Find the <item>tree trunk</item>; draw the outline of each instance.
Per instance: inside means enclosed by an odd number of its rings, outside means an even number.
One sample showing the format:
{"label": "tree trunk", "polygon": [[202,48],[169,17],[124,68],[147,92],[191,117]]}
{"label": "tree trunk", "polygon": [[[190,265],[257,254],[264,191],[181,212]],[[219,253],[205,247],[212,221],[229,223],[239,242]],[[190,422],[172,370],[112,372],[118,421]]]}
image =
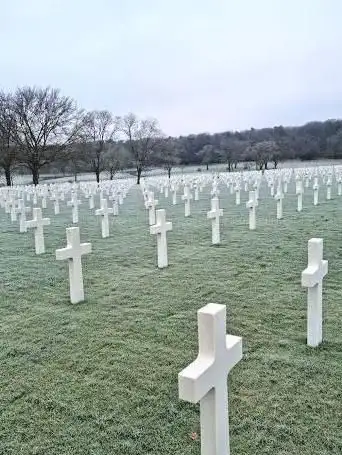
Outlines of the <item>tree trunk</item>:
{"label": "tree trunk", "polygon": [[35,168],[34,167],[31,171],[32,173],[33,183],[34,185],[38,185],[39,183],[39,169]]}
{"label": "tree trunk", "polygon": [[268,162],[266,161],[264,165],[265,170],[269,169],[268,168]]}
{"label": "tree trunk", "polygon": [[10,168],[6,168],[4,169],[5,173],[6,181],[7,186],[11,186],[12,183],[11,178],[11,170]]}
{"label": "tree trunk", "polygon": [[171,167],[169,167],[168,170],[168,177],[170,180],[171,174]]}
{"label": "tree trunk", "polygon": [[140,180],[142,171],[142,169],[143,168],[139,167],[137,169],[137,182],[138,186],[140,184]]}
{"label": "tree trunk", "polygon": [[100,173],[99,169],[97,169],[95,170],[96,178],[96,182],[99,183],[100,181]]}

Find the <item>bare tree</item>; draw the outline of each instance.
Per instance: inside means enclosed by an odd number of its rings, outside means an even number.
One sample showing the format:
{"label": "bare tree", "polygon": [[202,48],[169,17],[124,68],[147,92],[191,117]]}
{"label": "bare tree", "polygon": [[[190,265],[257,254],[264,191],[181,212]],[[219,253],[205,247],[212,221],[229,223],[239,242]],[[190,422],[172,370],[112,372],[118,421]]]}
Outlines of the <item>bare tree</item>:
{"label": "bare tree", "polygon": [[13,142],[13,136],[16,125],[15,119],[11,107],[11,95],[0,92],[0,166],[4,171],[7,185],[10,186],[12,183],[12,172],[17,160],[17,151],[14,143]]}
{"label": "bare tree", "polygon": [[127,140],[127,144],[135,163],[137,174],[137,184],[140,184],[141,174],[148,164],[153,153],[156,149],[162,138],[162,134],[159,128],[157,120],[153,119],[139,119],[135,114],[131,113],[121,119],[120,129]]}
{"label": "bare tree", "polygon": [[105,156],[108,150],[108,144],[110,140],[112,140],[117,130],[118,120],[113,118],[112,114],[108,111],[91,111],[86,114],[84,121],[84,137],[87,143],[87,154],[92,172],[95,173],[98,184],[100,180],[100,173],[106,169],[105,160]]}
{"label": "bare tree", "polygon": [[168,171],[168,177],[170,180],[172,168],[177,165],[181,162],[180,158],[181,146],[178,141],[171,137],[169,137],[161,140],[158,145],[155,160],[156,163],[161,165]]}
{"label": "bare tree", "polygon": [[78,109],[75,101],[65,96],[61,96],[59,90],[50,88],[23,87],[18,89],[12,99],[12,108],[16,124],[16,127],[13,133],[13,139],[18,148],[20,162],[26,166],[32,173],[33,181],[35,185],[39,183],[39,176],[41,168],[55,161],[57,156],[62,153],[69,144],[73,142],[79,133],[82,123],[82,112]]}

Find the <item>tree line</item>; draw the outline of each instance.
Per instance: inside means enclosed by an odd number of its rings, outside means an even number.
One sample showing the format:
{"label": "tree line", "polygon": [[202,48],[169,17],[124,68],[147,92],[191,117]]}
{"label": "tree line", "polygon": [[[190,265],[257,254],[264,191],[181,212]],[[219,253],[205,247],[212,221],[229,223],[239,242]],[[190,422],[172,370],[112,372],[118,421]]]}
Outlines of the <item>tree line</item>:
{"label": "tree line", "polygon": [[204,133],[177,137],[168,137],[162,132],[156,119],[141,119],[131,113],[119,118],[107,110],[87,112],[77,106],[76,101],[61,94],[57,88],[22,87],[11,93],[0,92],[0,166],[5,176],[7,185],[11,185],[13,171],[25,169],[32,173],[32,182],[38,185],[41,171],[73,174],[75,180],[80,172],[93,172],[99,182],[101,172],[106,172],[111,180],[119,169],[133,169],[139,183],[143,171],[153,166],[164,167],[170,176],[173,167],[187,165],[204,165],[208,168],[211,163],[225,163],[228,172],[236,169],[240,162],[246,167],[252,166],[260,170],[268,169],[271,164],[275,169],[280,161],[292,159],[311,160],[321,158],[342,158],[342,120],[328,120],[324,122],[311,122],[299,127],[276,126],[272,128],[253,129],[242,131],[230,131],[213,134]]}

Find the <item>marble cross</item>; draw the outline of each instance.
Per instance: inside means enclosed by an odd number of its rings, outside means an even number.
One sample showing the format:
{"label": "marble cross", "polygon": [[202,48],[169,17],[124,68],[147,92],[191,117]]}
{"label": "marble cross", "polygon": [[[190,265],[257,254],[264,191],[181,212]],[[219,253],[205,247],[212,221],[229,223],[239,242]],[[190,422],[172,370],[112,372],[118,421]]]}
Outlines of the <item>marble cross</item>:
{"label": "marble cross", "polygon": [[56,260],[68,260],[69,266],[70,299],[72,303],[77,303],[84,300],[84,291],[82,267],[81,256],[91,252],[91,243],[80,243],[80,234],[79,227],[66,228],[67,242],[67,246],[68,247],[56,250]]}
{"label": "marble cross", "polygon": [[37,255],[45,253],[44,230],[44,226],[50,225],[50,218],[42,218],[42,209],[36,206],[33,210],[33,219],[26,222],[26,228],[28,229],[33,228],[35,236],[35,250]]}
{"label": "marble cross", "polygon": [[211,199],[211,209],[207,214],[207,218],[212,220],[212,244],[215,245],[220,243],[220,223],[219,219],[223,216],[223,211],[219,206],[219,201],[218,197],[215,197]]}
{"label": "marble cross", "polygon": [[51,198],[51,199],[54,203],[54,214],[56,215],[60,213],[60,207],[59,202],[60,198],[58,192],[55,192]]}
{"label": "marble cross", "polygon": [[175,205],[177,204],[177,186],[175,186],[177,185],[173,186],[172,191],[173,195],[172,193],[172,204]]}
{"label": "marble cross", "polygon": [[26,216],[27,215],[25,214],[31,210],[30,207],[25,207],[25,204],[24,199],[19,199],[18,202],[18,207],[17,211],[19,215],[19,229],[20,233],[24,233],[27,232]]}
{"label": "marble cross", "polygon": [[71,206],[72,208],[72,215],[73,223],[76,224],[77,224],[79,219],[78,214],[78,206],[81,205],[81,201],[77,199],[77,193],[73,193],[72,196],[71,200],[67,202],[67,206]]}
{"label": "marble cross", "polygon": [[307,305],[307,344],[312,347],[317,347],[322,341],[322,284],[324,276],[328,273],[328,261],[323,260],[323,239],[319,238],[311,238],[308,243],[308,266],[302,273],[302,286],[308,288]]}
{"label": "marble cross", "polygon": [[235,194],[236,196],[235,201],[236,205],[240,205],[241,200],[240,196],[241,192],[240,186],[241,185],[237,184],[235,186]]}
{"label": "marble cross", "polygon": [[326,195],[327,200],[330,200],[331,199],[331,195],[332,179],[330,175],[327,180],[326,187],[327,185],[327,197]]}
{"label": "marble cross", "polygon": [[303,184],[302,180],[297,180],[296,183],[297,204],[297,211],[300,212],[302,211],[303,191]]}
{"label": "marble cross", "polygon": [[154,199],[154,192],[150,190],[148,199],[146,203],[146,208],[148,209],[149,213],[149,224],[150,226],[155,225],[156,221],[156,205],[158,205],[158,200]]}
{"label": "marble cross", "polygon": [[188,185],[184,186],[184,194],[182,195],[182,199],[185,203],[185,217],[189,217],[191,215],[191,211],[190,202],[193,197],[190,191],[190,189]]}
{"label": "marble cross", "polygon": [[201,448],[201,455],[229,455],[230,451],[229,442],[229,422],[227,377],[230,371],[242,358],[242,338],[226,334],[226,309],[225,305],[210,303],[198,311],[198,329],[199,351],[198,358],[178,375],[179,393],[179,398],[192,403],[200,402]]}
{"label": "marble cross", "polygon": [[113,214],[114,210],[112,208],[108,208],[108,206],[107,199],[101,199],[101,208],[97,210],[96,210],[95,214],[102,217],[101,222],[102,238],[106,238],[109,237],[109,214]]}
{"label": "marble cross", "polygon": [[164,268],[168,266],[167,236],[166,235],[167,232],[172,230],[172,222],[166,222],[166,213],[164,209],[156,210],[156,224],[150,227],[150,235],[157,235],[157,248],[158,264],[158,268]]}
{"label": "marble cross", "polygon": [[314,199],[314,206],[318,205],[318,201],[319,189],[318,179],[316,177],[313,185]]}
{"label": "marble cross", "polygon": [[246,206],[249,210],[249,229],[251,230],[255,230],[256,228],[256,208],[258,205],[258,201],[257,203],[255,191],[250,191],[249,194],[249,199],[246,203]]}
{"label": "marble cross", "polygon": [[283,217],[283,200],[284,196],[282,192],[281,187],[278,187],[277,192],[275,196],[275,200],[277,201],[277,219],[282,219]]}

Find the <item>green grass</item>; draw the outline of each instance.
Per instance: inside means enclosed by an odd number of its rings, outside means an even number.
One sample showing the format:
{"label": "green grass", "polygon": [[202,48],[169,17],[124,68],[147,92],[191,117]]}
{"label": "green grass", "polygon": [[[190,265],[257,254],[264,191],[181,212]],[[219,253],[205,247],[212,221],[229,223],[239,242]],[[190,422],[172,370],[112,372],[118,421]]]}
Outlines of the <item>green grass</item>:
{"label": "green grass", "polygon": [[[22,235],[2,209],[0,216],[0,369],[0,454],[13,455],[161,455],[200,455],[200,441],[190,438],[192,432],[199,433],[199,406],[178,401],[177,374],[197,356],[197,310],[209,302],[227,304],[227,333],[243,336],[244,358],[229,375],[231,454],[242,455],[329,455],[342,453],[342,385],[342,307],[341,303],[342,233],[341,229],[342,199],[337,197],[314,208],[311,190],[305,194],[302,214],[296,214],[296,200],[293,183],[284,201],[284,220],[276,221],[276,202],[263,192],[257,212],[257,231],[250,232],[244,194],[240,208],[234,205],[234,196],[223,190],[220,196],[224,214],[222,221],[222,245],[211,247],[211,226],[205,215],[210,205],[208,192],[201,193],[201,201],[193,203],[192,218],[184,218],[184,205],[171,206],[171,201],[158,194],[159,206],[167,208],[167,218],[173,222],[173,230],[168,236],[170,267],[161,271],[156,268],[156,238],[150,235],[139,189],[133,188],[121,209],[120,216],[111,221],[111,238],[101,239],[100,219],[90,214],[86,201],[80,208],[81,241],[92,241],[93,253],[83,259],[86,302],[72,306],[69,302],[67,262],[55,260],[54,251],[66,245],[65,228],[71,225],[71,209],[61,205],[60,216],[52,216],[52,204],[45,212],[51,219],[51,225],[45,229],[46,255],[35,256],[32,231]],[[329,260],[329,272],[324,284],[324,342],[319,349],[311,349],[306,346],[306,291],[300,287],[301,273],[307,264],[307,242],[310,237],[324,237],[324,257]]]}

